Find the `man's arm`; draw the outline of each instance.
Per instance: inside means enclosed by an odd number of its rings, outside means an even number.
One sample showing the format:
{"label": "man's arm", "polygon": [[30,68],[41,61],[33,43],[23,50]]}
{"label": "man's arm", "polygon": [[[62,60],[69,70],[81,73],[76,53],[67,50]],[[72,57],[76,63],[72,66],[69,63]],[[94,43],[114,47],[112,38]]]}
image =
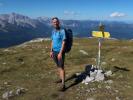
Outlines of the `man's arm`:
{"label": "man's arm", "polygon": [[65,39],[62,43],[62,46],[60,51],[61,55],[64,51],[65,49]]}
{"label": "man's arm", "polygon": [[58,59],[62,59],[62,55],[65,49],[65,40],[62,42],[62,46],[60,51],[58,55]]}
{"label": "man's arm", "polygon": [[60,51],[61,55],[64,51],[65,49],[65,43],[66,39],[65,30],[63,30],[62,32],[63,38],[62,36],[63,41],[62,42],[62,46]]}
{"label": "man's arm", "polygon": [[50,52],[54,51],[52,49],[53,44],[51,40],[51,47]]}
{"label": "man's arm", "polygon": [[51,46],[50,53],[50,57],[53,58],[53,52],[52,48],[53,44],[51,40]]}

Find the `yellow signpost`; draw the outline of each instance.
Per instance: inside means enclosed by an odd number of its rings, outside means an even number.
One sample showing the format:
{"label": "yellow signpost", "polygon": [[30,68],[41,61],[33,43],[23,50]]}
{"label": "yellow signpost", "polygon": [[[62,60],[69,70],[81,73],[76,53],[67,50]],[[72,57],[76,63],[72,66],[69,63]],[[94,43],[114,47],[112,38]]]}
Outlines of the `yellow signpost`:
{"label": "yellow signpost", "polygon": [[99,49],[98,52],[97,60],[96,63],[97,61],[96,67],[99,69],[101,69],[101,44],[102,40],[106,38],[110,38],[110,33],[108,32],[104,32],[104,26],[102,24],[100,27],[100,31],[92,31],[92,36],[98,38],[98,43],[99,41],[98,48]]}
{"label": "yellow signpost", "polygon": [[93,37],[102,38],[110,38],[110,33],[108,32],[96,31],[92,31],[92,35]]}

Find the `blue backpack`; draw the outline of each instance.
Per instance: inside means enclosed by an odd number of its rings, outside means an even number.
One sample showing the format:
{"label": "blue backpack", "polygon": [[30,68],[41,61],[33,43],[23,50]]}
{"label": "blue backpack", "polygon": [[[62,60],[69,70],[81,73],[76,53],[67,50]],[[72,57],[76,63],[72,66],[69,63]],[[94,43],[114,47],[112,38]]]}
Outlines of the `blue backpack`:
{"label": "blue backpack", "polygon": [[64,28],[66,37],[65,48],[65,53],[71,52],[69,51],[71,50],[73,43],[73,33],[71,29],[65,29]]}

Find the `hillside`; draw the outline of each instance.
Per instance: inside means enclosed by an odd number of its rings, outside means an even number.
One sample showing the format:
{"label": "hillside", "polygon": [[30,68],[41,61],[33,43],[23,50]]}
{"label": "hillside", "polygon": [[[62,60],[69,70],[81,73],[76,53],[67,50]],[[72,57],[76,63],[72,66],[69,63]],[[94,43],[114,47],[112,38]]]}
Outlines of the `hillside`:
{"label": "hillside", "polygon": [[[20,87],[24,88],[25,92],[18,96],[11,97],[11,100],[132,100],[133,96],[133,66],[133,41],[123,40],[107,40],[103,41],[102,50],[102,66],[105,71],[110,70],[114,73],[109,77],[105,81],[89,83],[87,86],[80,81],[75,81],[75,77],[72,77],[77,73],[85,71],[85,66],[91,64],[96,65],[95,59],[97,54],[97,39],[87,39],[85,38],[81,39],[75,38],[73,47],[70,53],[66,55],[66,60],[65,64],[67,83],[66,81],[67,90],[64,92],[58,92],[58,88],[60,84],[55,84],[54,81],[58,78],[56,74],[56,67],[54,63],[50,57],[49,58],[50,42],[48,39],[42,40],[38,42],[33,41],[16,46],[13,47],[0,49],[0,97],[2,97],[3,93],[13,90],[13,91]],[[80,52],[81,50],[86,52],[86,54]],[[109,84],[108,80],[112,80]]]}

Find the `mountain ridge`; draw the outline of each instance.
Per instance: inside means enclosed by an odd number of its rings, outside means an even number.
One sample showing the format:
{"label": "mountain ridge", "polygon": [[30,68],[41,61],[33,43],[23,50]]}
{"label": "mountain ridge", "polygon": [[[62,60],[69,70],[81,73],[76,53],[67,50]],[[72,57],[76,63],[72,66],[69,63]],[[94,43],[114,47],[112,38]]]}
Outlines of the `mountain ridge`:
{"label": "mountain ridge", "polygon": [[[52,28],[51,23],[51,18],[44,16],[43,17],[31,18],[27,16],[20,14],[15,13],[11,13],[9,14],[0,14],[0,47],[6,47],[11,46],[17,44],[19,44],[23,42],[28,41],[35,38],[45,37],[46,38],[51,36],[51,32]],[[60,21],[62,26],[66,28],[71,28],[73,31],[75,37],[90,37],[93,30],[97,31],[100,21],[90,20],[65,20],[61,19]],[[108,21],[102,21],[102,22],[105,26],[105,31],[109,31],[111,33],[111,37],[113,38],[124,39],[132,39],[133,37],[133,24],[124,22]]]}

